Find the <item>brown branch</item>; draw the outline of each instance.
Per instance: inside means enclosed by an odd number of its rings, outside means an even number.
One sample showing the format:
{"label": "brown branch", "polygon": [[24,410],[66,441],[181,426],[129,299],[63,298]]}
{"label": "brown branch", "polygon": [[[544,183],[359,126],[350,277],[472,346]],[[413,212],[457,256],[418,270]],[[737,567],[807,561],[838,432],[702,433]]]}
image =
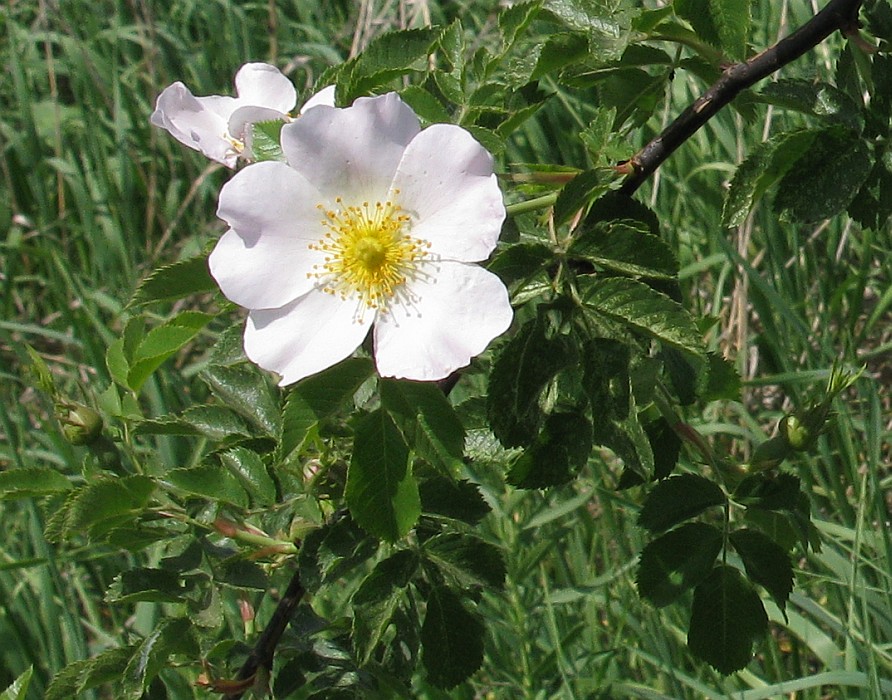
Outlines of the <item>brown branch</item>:
{"label": "brown branch", "polygon": [[[294,574],[283,596],[280,600],[270,619],[269,623],[258,639],[249,655],[238,672],[236,679],[242,681],[252,681],[260,667],[271,671],[275,651],[293,613],[305,592],[300,579],[300,573],[298,569]],[[237,690],[224,696],[223,700],[240,700],[250,685],[246,683]]]}
{"label": "brown branch", "polygon": [[624,181],[620,191],[628,195],[633,194],[640,186],[673,152],[742,91],[803,55],[839,29],[845,34],[856,33],[859,26],[857,15],[864,0],[832,0],[818,14],[792,34],[745,62],[729,66],[712,86],[660,134],[641,149],[629,162],[633,171]]}

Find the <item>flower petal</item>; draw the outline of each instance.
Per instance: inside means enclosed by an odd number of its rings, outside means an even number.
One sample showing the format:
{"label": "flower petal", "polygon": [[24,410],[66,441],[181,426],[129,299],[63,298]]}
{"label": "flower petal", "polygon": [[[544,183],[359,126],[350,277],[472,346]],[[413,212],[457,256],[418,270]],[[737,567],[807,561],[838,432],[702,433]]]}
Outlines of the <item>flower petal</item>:
{"label": "flower petal", "polygon": [[418,117],[394,92],[376,98],[360,98],[350,107],[344,109],[322,106],[314,107],[292,123],[284,126],[281,133],[282,146],[288,162],[333,201],[335,197],[342,197],[350,204],[366,200],[379,201],[386,197],[395,171],[406,146],[419,131]]}
{"label": "flower petal", "polygon": [[230,143],[226,140],[228,115],[234,109],[235,99],[222,97],[208,98],[196,98],[182,82],[176,82],[166,88],[158,97],[155,110],[150,118],[151,123],[167,130],[172,136],[185,145],[201,152],[206,156],[231,168],[235,167],[237,156]]}
{"label": "flower petal", "polygon": [[262,162],[244,168],[222,187],[219,198],[218,215],[232,227],[220,240],[209,259],[211,273],[229,299],[248,308],[276,308],[310,291],[315,281],[310,276],[314,264],[321,263],[322,253],[310,250],[307,245],[319,240],[324,233],[321,223],[322,216],[316,206],[321,196],[302,176],[284,163]]}
{"label": "flower petal", "polygon": [[399,190],[398,200],[402,208],[414,216],[415,223],[411,232],[413,236],[431,242],[431,252],[446,259],[467,262],[480,261],[487,258],[496,245],[506,213],[496,177],[493,173],[493,157],[465,130],[455,125],[435,124],[420,132],[407,147],[394,178],[393,187]]}
{"label": "flower petal", "polygon": [[263,63],[247,63],[241,67],[235,77],[235,83],[240,106],[255,106],[266,107],[282,113],[287,113],[295,107],[297,98],[295,89],[291,81],[274,66]]}
{"label": "flower petal", "polygon": [[228,121],[228,130],[231,136],[244,141],[248,135],[247,130],[247,125],[268,121],[285,120],[286,116],[284,113],[266,107],[244,106],[238,108],[233,112]]}
{"label": "flower petal", "polygon": [[326,106],[335,107],[335,86],[331,85],[322,89],[307,100],[300,110],[300,114],[304,114],[308,110],[317,106]]}
{"label": "flower petal", "polygon": [[[250,311],[245,331],[244,346],[247,356],[262,368],[275,372],[280,375],[279,386],[286,386],[332,365],[347,357],[360,345],[367,334],[375,312],[364,307],[358,309],[355,300],[344,301],[338,296],[314,291],[280,308]],[[356,313],[362,313],[358,320]]]}
{"label": "flower petal", "polygon": [[375,326],[375,357],[379,373],[383,376],[429,381],[443,379],[456,370],[467,365],[471,358],[482,352],[490,342],[510,326],[513,315],[506,288],[499,278],[477,265],[442,261],[430,273],[410,282],[409,291],[418,298],[413,307],[392,306],[386,314],[380,314]]}

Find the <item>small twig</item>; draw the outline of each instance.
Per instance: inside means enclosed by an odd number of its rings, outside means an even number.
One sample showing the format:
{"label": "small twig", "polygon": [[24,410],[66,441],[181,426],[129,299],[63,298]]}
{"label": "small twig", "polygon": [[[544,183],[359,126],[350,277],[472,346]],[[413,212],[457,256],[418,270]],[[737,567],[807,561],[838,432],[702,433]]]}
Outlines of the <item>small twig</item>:
{"label": "small twig", "polygon": [[[300,573],[298,569],[294,574],[284,594],[273,613],[267,626],[256,642],[251,652],[239,670],[236,679],[241,680],[247,680],[253,678],[260,667],[268,670],[272,668],[275,651],[293,613],[305,592],[300,579]],[[225,695],[223,700],[239,700],[243,697],[245,690],[242,690]]]}
{"label": "small twig", "polygon": [[839,29],[846,34],[858,34],[858,13],[864,0],[831,0],[826,7],[791,35],[745,62],[729,66],[715,83],[660,134],[641,149],[630,161],[634,171],[625,180],[620,191],[628,195],[632,195],[672,153],[742,91],[803,55]]}

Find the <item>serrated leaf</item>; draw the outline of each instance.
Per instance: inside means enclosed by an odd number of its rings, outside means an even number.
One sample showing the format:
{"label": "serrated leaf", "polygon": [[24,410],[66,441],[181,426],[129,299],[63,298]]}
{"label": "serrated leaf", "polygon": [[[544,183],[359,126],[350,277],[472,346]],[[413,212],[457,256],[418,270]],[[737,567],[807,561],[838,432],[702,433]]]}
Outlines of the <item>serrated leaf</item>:
{"label": "serrated leaf", "polygon": [[723,534],[718,528],[702,523],[686,523],[654,540],[645,547],[641,554],[636,581],[640,595],[659,608],[675,601],[686,591],[694,587],[710,574],[716,559],[722,548]]}
{"label": "serrated leaf", "polygon": [[581,355],[583,367],[583,388],[587,395],[593,411],[598,418],[595,423],[596,434],[604,419],[613,420],[622,420],[628,417],[631,409],[631,388],[629,370],[631,350],[627,344],[608,338],[590,338],[585,341]]}
{"label": "serrated leaf", "polygon": [[106,593],[105,600],[110,603],[127,603],[140,601],[163,602],[182,602],[185,590],[181,585],[179,573],[172,571],[155,568],[140,567],[122,572],[116,576]]}
{"label": "serrated leaf", "polygon": [[79,489],[74,493],[66,514],[63,534],[82,532],[102,526],[107,529],[111,525],[130,519],[146,507],[155,488],[155,482],[147,476],[134,475],[118,478],[100,478]]}
{"label": "serrated leaf", "polygon": [[364,358],[350,358],[318,374],[307,378],[297,383],[287,396],[282,419],[282,435],[279,447],[279,453],[283,459],[303,447],[307,437],[315,426],[325,419],[334,415],[355,393],[365,380],[374,373],[374,366],[371,360]]}
{"label": "serrated leaf", "polygon": [[640,512],[638,521],[641,526],[655,533],[664,531],[684,521],[695,517],[710,507],[720,506],[726,503],[725,494],[717,484],[703,477],[692,474],[684,474],[669,478],[657,484],[649,494]]}
{"label": "serrated leaf", "polygon": [[414,552],[403,550],[378,563],[375,568],[363,581],[352,598],[353,615],[353,643],[359,665],[366,665],[383,637],[404,596],[405,589],[418,567],[418,559]]}
{"label": "serrated leaf", "polygon": [[797,79],[782,79],[768,84],[760,91],[759,98],[770,104],[791,109],[833,122],[841,123],[856,131],[860,131],[863,125],[863,117],[858,106],[851,97],[840,89],[828,83]]}
{"label": "serrated leaf", "polygon": [[139,700],[151,682],[166,665],[170,656],[181,653],[193,656],[198,653],[198,646],[192,634],[192,628],[189,620],[179,618],[161,621],[148,637],[141,643],[127,665],[122,678],[124,691],[122,697],[128,700]]}
{"label": "serrated leaf", "polygon": [[445,533],[431,538],[424,543],[424,557],[436,566],[448,585],[459,590],[464,590],[475,586],[499,589],[503,587],[506,574],[504,558],[499,548],[474,536],[454,533]]}
{"label": "serrated leaf", "polygon": [[793,571],[791,561],[785,550],[779,545],[764,534],[750,529],[734,530],[730,535],[730,541],[741,558],[748,576],[754,582],[764,587],[781,610],[785,613],[786,604],[793,587]]}
{"label": "serrated leaf", "polygon": [[[339,94],[338,99],[347,102],[352,102],[356,97],[368,93],[400,76],[410,72],[416,67],[422,70],[425,66],[423,61],[429,54],[434,43],[443,31],[438,28],[422,28],[388,32],[380,35],[358,56],[350,67],[349,87],[346,94]],[[343,82],[338,80],[339,87]]]}
{"label": "serrated leaf", "polygon": [[727,56],[735,60],[742,61],[746,56],[747,39],[752,21],[751,6],[751,0],[709,0],[709,9],[717,29],[721,48]]}
{"label": "serrated leaf", "polygon": [[844,128],[829,128],[816,135],[811,147],[785,174],[779,184],[773,207],[784,221],[809,223],[832,217],[843,211],[854,198],[869,174],[873,165],[870,148],[858,133]]}
{"label": "serrated leaf", "polygon": [[269,506],[275,504],[277,493],[275,483],[271,477],[266,465],[257,453],[244,447],[236,447],[220,455],[221,463],[236,475],[256,506]]}
{"label": "serrated leaf", "polygon": [[750,476],[741,481],[734,491],[733,498],[736,502],[748,507],[756,507],[766,510],[796,510],[800,494],[800,479],[794,475],[786,473],[769,474],[764,473]]}
{"label": "serrated leaf", "polygon": [[119,681],[136,648],[135,646],[124,646],[106,650],[93,658],[77,661],[67,666],[55,676],[47,689],[45,700],[70,700],[81,695],[85,691],[92,689],[102,684]]}
{"label": "serrated leaf", "polygon": [[540,243],[523,243],[510,246],[499,251],[488,267],[490,271],[498,276],[513,292],[541,274],[554,259],[554,254],[548,246]]}
{"label": "serrated leaf", "polygon": [[345,495],[350,512],[356,521],[371,534],[392,543],[406,534],[414,525],[420,514],[420,501],[417,484],[408,466],[409,448],[400,432],[387,412],[379,409],[363,418],[356,428],[352,459],[349,467]]}
{"label": "serrated leaf", "polygon": [[285,157],[281,147],[280,138],[280,132],[285,123],[283,120],[269,120],[271,121],[256,122],[250,124],[247,136],[246,149],[251,154],[251,160],[256,162],[269,161],[284,161]]}
{"label": "serrated leaf", "polygon": [[580,294],[586,309],[620,322],[642,333],[698,356],[704,355],[705,350],[702,336],[692,316],[679,303],[639,281],[623,278],[606,278],[586,276],[578,278]]}
{"label": "serrated leaf", "polygon": [[666,419],[662,417],[650,423],[645,428],[645,432],[650,443],[654,459],[654,479],[661,480],[667,478],[673,471],[678,461],[680,455],[682,442],[680,438],[671,427]]}
{"label": "serrated leaf", "polygon": [[628,275],[656,279],[675,279],[678,272],[678,263],[670,247],[658,237],[646,232],[641,225],[633,225],[623,222],[612,222],[609,226],[601,227],[593,231],[579,233],[568,251],[568,256],[584,260],[601,267]]}
{"label": "serrated leaf", "polygon": [[711,10],[711,0],[674,0],[673,8],[678,16],[690,22],[699,39],[717,47],[721,45],[718,27],[716,25],[714,16]]}
{"label": "serrated leaf", "polygon": [[0,695],[0,700],[26,700],[29,687],[34,667],[30,667],[17,677]]}
{"label": "serrated leaf", "polygon": [[165,479],[177,489],[192,495],[203,497],[213,501],[223,501],[242,508],[247,508],[249,504],[248,495],[238,478],[222,465],[216,464],[207,464],[189,468],[170,469],[165,475]]}
{"label": "serrated leaf", "polygon": [[535,439],[543,416],[538,404],[540,394],[547,384],[563,369],[576,360],[576,351],[570,338],[560,335],[546,338],[544,321],[540,318],[525,324],[520,330],[504,347],[496,359],[490,376],[487,403],[487,413],[494,434],[507,447],[529,444]]}
{"label": "serrated leaf", "polygon": [[690,625],[687,638],[689,647],[694,654],[724,674],[729,674],[744,668],[752,657],[752,643],[765,634],[768,628],[768,618],[758,594],[737,569],[729,566],[720,565],[702,582],[695,588]]}
{"label": "serrated leaf", "polygon": [[456,481],[443,477],[435,477],[422,481],[419,489],[423,513],[439,515],[462,521],[471,525],[476,524],[491,511],[476,485],[467,481]]}
{"label": "serrated leaf", "polygon": [[463,464],[465,431],[452,406],[440,388],[429,382],[383,379],[378,386],[383,407],[392,415],[404,418],[405,433],[415,454],[422,458],[446,475],[457,477]]}
{"label": "serrated leaf", "polygon": [[127,372],[127,386],[137,394],[151,373],[195,337],[208,322],[214,317],[200,312],[187,311],[176,316],[147,333],[133,351],[129,361],[129,368]]}
{"label": "serrated leaf", "polygon": [[817,130],[800,130],[795,132],[783,133],[756,147],[752,152],[738,167],[731,181],[722,214],[722,225],[727,228],[738,226],[742,224],[755,204],[770,186],[776,183],[811,146],[817,135]]}
{"label": "serrated leaf", "polygon": [[263,569],[255,562],[232,558],[221,563],[215,572],[215,581],[237,589],[247,589],[261,591],[268,589],[269,585],[269,579]]}
{"label": "serrated leaf", "polygon": [[204,370],[200,375],[215,395],[227,406],[246,419],[266,435],[272,437],[278,436],[281,422],[279,399],[270,386],[265,375],[253,365],[244,364],[231,366],[213,365]]}
{"label": "serrated leaf", "polygon": [[534,442],[512,464],[507,478],[508,482],[520,488],[546,488],[567,482],[586,464],[592,448],[592,426],[587,418],[579,413],[557,412],[547,417]]}
{"label": "serrated leaf", "polygon": [[541,0],[535,0],[530,2],[521,2],[505,7],[498,16],[499,29],[502,36],[503,50],[507,51],[533,20],[541,9]]}
{"label": "serrated leaf", "polygon": [[310,532],[304,539],[298,555],[302,583],[310,592],[314,592],[324,583],[342,578],[350,571],[370,558],[377,550],[377,543],[362,530],[345,512],[317,529]]}
{"label": "serrated leaf", "polygon": [[135,435],[171,435],[202,436],[214,441],[221,441],[230,436],[248,436],[251,432],[240,416],[226,407],[210,405],[211,406],[195,406],[178,415],[163,416],[153,420],[146,420],[136,423],[133,429]]}
{"label": "serrated leaf", "polygon": [[741,378],[733,364],[728,360],[716,353],[710,352],[707,356],[709,367],[708,381],[702,396],[704,403],[718,400],[726,400],[739,401],[741,394]]}
{"label": "serrated leaf", "polygon": [[594,431],[593,442],[611,449],[622,460],[625,467],[633,472],[642,482],[649,480],[654,473],[654,456],[649,439],[641,425],[636,411],[632,410],[624,420],[596,420],[594,424]]}
{"label": "serrated leaf", "polygon": [[19,468],[0,471],[0,499],[11,498],[22,498],[39,496],[71,490],[73,487],[71,481],[65,476],[53,469],[35,468]]}
{"label": "serrated leaf", "polygon": [[133,307],[156,302],[177,300],[196,294],[212,292],[218,287],[208,271],[207,255],[199,255],[158,268],[140,282],[128,306]]}
{"label": "serrated leaf", "polygon": [[422,660],[429,679],[435,686],[446,689],[454,687],[474,673],[482,664],[484,627],[478,616],[468,611],[454,592],[448,588],[439,586],[431,589],[427,601],[427,608],[421,631],[421,639],[423,651]]}
{"label": "serrated leaf", "polygon": [[585,208],[602,194],[608,191],[612,183],[616,181],[616,173],[607,168],[600,168],[580,173],[569,182],[560,192],[554,206],[554,220],[557,225],[563,224]]}

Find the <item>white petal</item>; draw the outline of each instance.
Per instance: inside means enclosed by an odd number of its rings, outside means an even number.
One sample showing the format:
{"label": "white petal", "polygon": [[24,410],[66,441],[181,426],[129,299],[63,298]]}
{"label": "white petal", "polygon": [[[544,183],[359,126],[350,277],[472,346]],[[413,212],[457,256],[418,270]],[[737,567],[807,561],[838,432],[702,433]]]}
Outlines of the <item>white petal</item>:
{"label": "white petal", "polygon": [[308,110],[318,106],[326,106],[335,107],[335,86],[327,86],[315,94],[304,104],[300,110],[300,114],[304,114]]}
{"label": "white petal", "polygon": [[375,356],[380,375],[427,381],[443,379],[456,370],[467,365],[473,357],[481,353],[491,341],[510,327],[513,315],[506,289],[498,277],[476,265],[446,261],[439,263],[430,275],[411,282],[410,291],[418,298],[413,308],[395,307],[380,315],[375,326]]}
{"label": "white petal", "polygon": [[263,63],[248,63],[241,67],[235,77],[235,83],[239,102],[241,106],[253,106],[266,107],[282,113],[289,113],[296,106],[296,92],[292,82],[274,66]]}
{"label": "white petal", "polygon": [[155,110],[150,118],[151,123],[167,130],[172,136],[185,145],[201,152],[206,156],[231,168],[235,166],[237,155],[233,150],[231,144],[226,140],[228,115],[227,107],[234,108],[235,102],[232,98],[197,98],[180,82],[176,82],[165,89],[158,97]]}
{"label": "white petal", "polygon": [[379,201],[387,195],[394,173],[406,146],[419,131],[418,117],[394,92],[380,97],[357,99],[353,106],[344,109],[322,106],[315,107],[282,129],[282,146],[288,162],[320,190],[332,198],[342,196],[348,204],[360,202],[364,200]]}
{"label": "white petal", "polygon": [[356,319],[357,306],[355,301],[342,301],[338,296],[317,292],[312,292],[278,309],[258,310],[251,311],[245,330],[244,345],[247,356],[261,367],[281,375],[280,386],[286,386],[332,365],[347,357],[360,345],[367,334],[375,312],[364,307],[361,319]]}
{"label": "white petal", "polygon": [[468,262],[485,260],[495,247],[506,213],[494,171],[492,156],[465,130],[455,125],[435,124],[420,132],[407,147],[394,179],[393,187],[400,191],[396,198],[402,208],[414,216],[412,236],[431,242],[431,252],[447,259]]}
{"label": "white petal", "polygon": [[218,214],[232,229],[221,238],[209,259],[211,273],[229,299],[247,308],[275,308],[293,300],[313,288],[314,280],[309,277],[314,265],[321,262],[322,254],[307,247],[324,234],[318,209],[319,195],[305,179],[284,163],[265,162],[247,166],[222,187],[219,199]]}
{"label": "white petal", "polygon": [[266,121],[285,120],[286,116],[284,113],[266,107],[244,106],[238,108],[233,112],[228,121],[228,132],[234,137],[244,141],[248,134],[246,129],[247,125]]}

